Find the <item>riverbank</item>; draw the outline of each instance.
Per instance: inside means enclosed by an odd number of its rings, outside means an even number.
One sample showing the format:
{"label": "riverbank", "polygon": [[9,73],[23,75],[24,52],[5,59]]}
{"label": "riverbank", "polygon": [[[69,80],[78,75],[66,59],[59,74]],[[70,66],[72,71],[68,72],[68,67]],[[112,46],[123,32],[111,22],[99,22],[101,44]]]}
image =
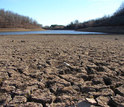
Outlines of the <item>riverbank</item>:
{"label": "riverbank", "polygon": [[106,33],[119,34],[124,34],[124,26],[120,27],[118,26],[116,27],[90,27],[82,29],[77,30],[80,31],[94,32],[102,32]]}
{"label": "riverbank", "polygon": [[20,28],[0,28],[0,32],[8,32],[21,31],[41,31],[45,29],[39,28],[30,29]]}
{"label": "riverbank", "polygon": [[88,106],[92,105],[93,107],[98,106],[110,107],[117,106],[124,106],[124,96],[123,98],[124,88],[124,35],[62,35],[7,35],[5,36],[0,36],[0,106],[22,106],[37,107],[41,106],[45,107],[49,106],[58,107],[63,107],[67,106],[78,105],[77,107]]}

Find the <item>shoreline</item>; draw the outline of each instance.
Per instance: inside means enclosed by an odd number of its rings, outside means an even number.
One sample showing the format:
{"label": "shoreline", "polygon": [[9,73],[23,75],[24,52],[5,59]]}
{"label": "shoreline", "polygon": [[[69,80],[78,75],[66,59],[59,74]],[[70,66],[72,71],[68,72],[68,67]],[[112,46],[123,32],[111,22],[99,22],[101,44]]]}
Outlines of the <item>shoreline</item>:
{"label": "shoreline", "polygon": [[120,36],[124,37],[124,34],[18,34],[14,35],[0,35],[0,37],[3,36],[28,36],[26,37],[31,36],[37,37],[35,36],[43,36],[43,37],[47,36],[45,37],[50,36],[54,36],[52,37],[56,36],[59,37],[63,36],[67,37],[65,36],[69,37],[70,36],[78,37],[89,36],[96,37],[94,36],[101,37],[109,37],[110,36],[117,37],[115,36],[122,37]]}
{"label": "shoreline", "polygon": [[25,31],[43,31],[45,29],[39,28],[30,29],[20,28],[0,28],[0,32],[12,32]]}
{"label": "shoreline", "polygon": [[78,31],[82,31],[91,32],[101,32],[105,33],[118,34],[124,34],[124,26],[119,27],[121,26],[114,26],[116,27],[110,26],[107,27],[105,26],[101,27],[90,27],[76,30]]}

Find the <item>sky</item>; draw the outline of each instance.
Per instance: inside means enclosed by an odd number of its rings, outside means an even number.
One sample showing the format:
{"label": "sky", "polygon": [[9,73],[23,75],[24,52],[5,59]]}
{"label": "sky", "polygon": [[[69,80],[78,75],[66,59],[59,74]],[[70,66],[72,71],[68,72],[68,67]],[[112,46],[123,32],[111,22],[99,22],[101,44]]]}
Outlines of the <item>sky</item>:
{"label": "sky", "polygon": [[28,16],[33,19],[35,19],[38,23],[43,25],[43,26],[55,24],[62,25],[66,25],[75,20],[79,20],[79,22],[82,22],[87,21],[91,19],[94,19],[102,17],[106,15],[112,15],[120,6],[124,0],[0,0],[0,9],[3,9],[11,11],[17,13],[21,15]]}

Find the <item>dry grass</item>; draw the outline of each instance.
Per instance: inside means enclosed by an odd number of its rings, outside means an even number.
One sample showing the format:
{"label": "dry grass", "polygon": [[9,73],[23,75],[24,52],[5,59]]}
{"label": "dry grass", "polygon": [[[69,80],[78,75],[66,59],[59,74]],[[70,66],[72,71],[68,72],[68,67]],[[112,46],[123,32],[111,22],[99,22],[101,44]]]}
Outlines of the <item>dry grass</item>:
{"label": "dry grass", "polygon": [[20,31],[40,31],[45,29],[39,28],[31,29],[19,28],[0,28],[0,32],[7,32]]}

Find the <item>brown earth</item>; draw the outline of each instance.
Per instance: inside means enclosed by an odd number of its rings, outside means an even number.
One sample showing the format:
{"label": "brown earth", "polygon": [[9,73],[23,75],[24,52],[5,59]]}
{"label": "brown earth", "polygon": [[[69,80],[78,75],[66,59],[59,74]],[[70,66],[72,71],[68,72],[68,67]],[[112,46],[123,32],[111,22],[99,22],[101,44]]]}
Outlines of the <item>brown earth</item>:
{"label": "brown earth", "polygon": [[0,106],[5,107],[17,107],[15,106],[22,107],[65,107],[63,106],[70,107],[93,107],[97,106],[106,107],[124,107],[124,35],[19,35],[17,36],[0,36]]}
{"label": "brown earth", "polygon": [[28,29],[22,28],[0,28],[0,32],[7,32],[20,31],[40,31],[45,29],[39,28]]}

